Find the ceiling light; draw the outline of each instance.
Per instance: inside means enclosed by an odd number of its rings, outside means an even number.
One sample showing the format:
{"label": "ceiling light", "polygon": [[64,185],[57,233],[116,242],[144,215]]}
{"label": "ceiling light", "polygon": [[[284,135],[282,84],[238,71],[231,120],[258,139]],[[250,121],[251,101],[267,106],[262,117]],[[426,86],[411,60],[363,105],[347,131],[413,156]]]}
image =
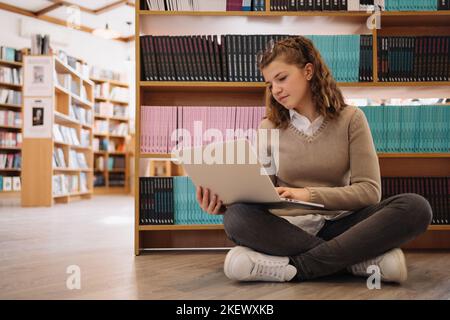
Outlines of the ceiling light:
{"label": "ceiling light", "polygon": [[97,36],[101,37],[105,39],[115,39],[120,37],[120,33],[114,30],[110,29],[108,23],[107,25],[106,23],[105,28],[98,28],[94,30],[93,31],[92,33]]}

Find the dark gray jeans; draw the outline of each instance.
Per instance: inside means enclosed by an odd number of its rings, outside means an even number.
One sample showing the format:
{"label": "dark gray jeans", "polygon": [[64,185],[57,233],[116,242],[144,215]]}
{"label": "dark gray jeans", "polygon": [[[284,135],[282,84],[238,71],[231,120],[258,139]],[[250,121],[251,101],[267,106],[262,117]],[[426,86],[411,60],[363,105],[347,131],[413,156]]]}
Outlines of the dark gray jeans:
{"label": "dark gray jeans", "polygon": [[432,210],[427,200],[420,195],[408,193],[394,196],[384,200],[377,204],[360,209],[341,219],[333,221],[328,220],[316,236],[310,234],[282,218],[272,214],[261,204],[237,203],[229,206],[224,215],[224,226],[227,236],[238,245],[245,246],[269,255],[288,256],[297,270],[297,280],[306,280],[328,275],[341,271],[349,266],[377,256],[393,248],[397,247],[425,232],[432,218]]}

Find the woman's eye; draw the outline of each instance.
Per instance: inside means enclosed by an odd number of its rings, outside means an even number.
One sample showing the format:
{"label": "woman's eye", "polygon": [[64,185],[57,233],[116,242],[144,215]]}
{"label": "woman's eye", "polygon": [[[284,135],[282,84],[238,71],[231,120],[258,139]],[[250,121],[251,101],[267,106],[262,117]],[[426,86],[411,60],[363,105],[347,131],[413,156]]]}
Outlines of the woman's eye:
{"label": "woman's eye", "polygon": [[281,78],[279,78],[279,81],[282,81],[286,79],[286,76],[285,76]]}

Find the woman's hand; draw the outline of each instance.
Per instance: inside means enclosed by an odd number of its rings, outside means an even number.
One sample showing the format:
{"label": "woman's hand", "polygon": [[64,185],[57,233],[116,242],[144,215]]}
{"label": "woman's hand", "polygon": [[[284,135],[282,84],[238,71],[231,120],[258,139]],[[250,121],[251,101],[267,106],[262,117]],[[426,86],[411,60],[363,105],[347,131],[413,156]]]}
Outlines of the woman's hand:
{"label": "woman's hand", "polygon": [[222,205],[222,201],[218,198],[218,196],[214,194],[210,200],[210,191],[209,189],[205,189],[200,186],[196,188],[197,201],[202,209],[208,213],[213,215],[222,214],[226,211],[226,207]]}
{"label": "woman's hand", "polygon": [[304,188],[296,188],[280,187],[276,187],[276,189],[280,197],[298,200],[308,202],[310,201],[310,193],[308,189]]}

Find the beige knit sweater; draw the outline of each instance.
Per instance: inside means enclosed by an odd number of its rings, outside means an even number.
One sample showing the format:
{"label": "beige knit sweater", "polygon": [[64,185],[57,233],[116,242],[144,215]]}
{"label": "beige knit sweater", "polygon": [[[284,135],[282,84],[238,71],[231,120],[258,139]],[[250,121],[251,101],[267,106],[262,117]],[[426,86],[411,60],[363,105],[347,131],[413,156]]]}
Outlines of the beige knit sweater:
{"label": "beige knit sweater", "polygon": [[[354,210],[378,203],[381,198],[381,180],[378,159],[367,120],[363,112],[357,107],[349,106],[343,109],[337,120],[325,119],[319,129],[310,137],[298,130],[291,124],[285,129],[279,129],[279,162],[276,175],[270,176],[276,185],[297,188],[307,188],[311,194],[310,202],[323,203],[327,210],[315,210],[294,208],[284,209],[270,209],[272,213],[281,216],[293,216],[311,214],[317,214],[335,216],[341,214],[343,210]],[[262,129],[275,129],[274,123],[265,118],[258,127]],[[269,144],[268,149],[272,151],[273,146]]]}

